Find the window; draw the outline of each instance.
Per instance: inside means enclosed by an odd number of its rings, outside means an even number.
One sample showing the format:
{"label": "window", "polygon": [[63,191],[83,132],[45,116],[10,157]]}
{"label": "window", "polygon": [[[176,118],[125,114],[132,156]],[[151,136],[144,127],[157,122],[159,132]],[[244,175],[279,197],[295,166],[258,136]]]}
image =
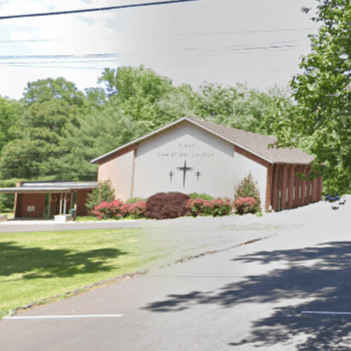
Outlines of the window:
{"label": "window", "polygon": [[299,198],[301,198],[301,186],[299,186]]}
{"label": "window", "polygon": [[312,184],[310,184],[310,196],[312,196]]}
{"label": "window", "polygon": [[289,196],[289,188],[287,188],[286,191],[286,202],[288,202]]}
{"label": "window", "polygon": [[293,187],[293,200],[295,200],[295,187]]}

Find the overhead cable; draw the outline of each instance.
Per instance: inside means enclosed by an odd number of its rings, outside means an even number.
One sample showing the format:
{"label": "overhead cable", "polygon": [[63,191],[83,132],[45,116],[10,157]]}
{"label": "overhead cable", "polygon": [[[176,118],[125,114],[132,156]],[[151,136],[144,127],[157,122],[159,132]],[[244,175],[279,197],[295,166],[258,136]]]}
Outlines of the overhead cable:
{"label": "overhead cable", "polygon": [[152,6],[171,4],[189,2],[198,1],[202,0],[169,0],[167,1],[162,1],[145,3],[125,5],[105,7],[88,9],[61,11],[41,13],[25,14],[20,15],[0,16],[0,20],[20,18],[35,17],[62,15],[93,12],[104,11],[116,10],[121,9]]}

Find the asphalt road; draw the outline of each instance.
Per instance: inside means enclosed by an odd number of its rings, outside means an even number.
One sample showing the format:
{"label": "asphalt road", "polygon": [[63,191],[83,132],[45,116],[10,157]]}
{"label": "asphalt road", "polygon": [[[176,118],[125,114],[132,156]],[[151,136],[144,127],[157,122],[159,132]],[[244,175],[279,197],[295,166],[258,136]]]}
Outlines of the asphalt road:
{"label": "asphalt road", "polygon": [[[46,317],[42,319],[7,319],[0,322],[0,349],[9,351],[26,350],[87,350],[143,350],[147,351],[164,350],[309,350],[329,350],[342,351],[351,349],[351,265],[351,200],[337,211],[331,210],[329,204],[321,203],[298,209],[262,217],[248,217],[240,219],[240,229],[243,234],[259,224],[268,236],[276,228],[276,235],[250,244],[180,263],[151,270],[149,274],[23,313],[14,317]],[[178,228],[179,233],[189,230],[183,221],[182,229]],[[209,226],[209,230],[216,234],[218,229]],[[173,229],[176,222],[169,221]]]}

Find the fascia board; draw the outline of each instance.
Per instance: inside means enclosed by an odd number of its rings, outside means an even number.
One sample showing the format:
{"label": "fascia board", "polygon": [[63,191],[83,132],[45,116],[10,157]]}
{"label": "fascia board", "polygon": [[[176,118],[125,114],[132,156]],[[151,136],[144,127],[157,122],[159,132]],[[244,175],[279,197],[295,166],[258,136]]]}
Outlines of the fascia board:
{"label": "fascia board", "polygon": [[151,137],[171,127],[180,123],[185,120],[191,121],[186,117],[184,117],[172,123],[155,131],[148,134],[120,147],[113,150],[109,152],[90,161],[91,164],[97,163],[99,161],[115,153],[133,145],[139,143],[139,142]]}

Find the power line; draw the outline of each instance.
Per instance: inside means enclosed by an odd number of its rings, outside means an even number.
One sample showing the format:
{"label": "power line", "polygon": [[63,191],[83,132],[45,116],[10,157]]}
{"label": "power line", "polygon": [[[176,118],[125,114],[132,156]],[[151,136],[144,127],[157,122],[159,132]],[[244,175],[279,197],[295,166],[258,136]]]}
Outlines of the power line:
{"label": "power line", "polygon": [[[306,31],[316,30],[314,29],[316,28],[289,28],[285,29],[276,29],[268,30],[240,31],[215,32],[213,33],[208,32],[196,33],[190,33],[182,34],[184,33],[172,34],[161,34],[153,35],[153,37],[167,37],[171,36],[178,37],[187,36],[185,37],[194,36],[210,36],[223,35],[244,34],[252,34],[263,33],[284,32]],[[144,35],[144,37],[151,37],[151,35]]]}
{"label": "power line", "polygon": [[200,0],[169,0],[167,1],[161,1],[157,2],[145,3],[125,5],[106,7],[87,9],[73,10],[65,11],[61,11],[41,13],[28,14],[18,15],[4,16],[0,16],[0,20],[20,18],[35,17],[49,16],[70,14],[83,13],[91,12],[106,11],[122,9],[131,8],[142,7],[162,5],[180,3],[194,1],[202,1]]}
{"label": "power line", "polygon": [[0,60],[25,59],[78,59],[83,58],[83,59],[87,58],[91,59],[98,58],[115,58],[119,56],[116,54],[108,53],[104,53],[102,54],[87,54],[75,55],[71,54],[65,55],[0,55]]}

